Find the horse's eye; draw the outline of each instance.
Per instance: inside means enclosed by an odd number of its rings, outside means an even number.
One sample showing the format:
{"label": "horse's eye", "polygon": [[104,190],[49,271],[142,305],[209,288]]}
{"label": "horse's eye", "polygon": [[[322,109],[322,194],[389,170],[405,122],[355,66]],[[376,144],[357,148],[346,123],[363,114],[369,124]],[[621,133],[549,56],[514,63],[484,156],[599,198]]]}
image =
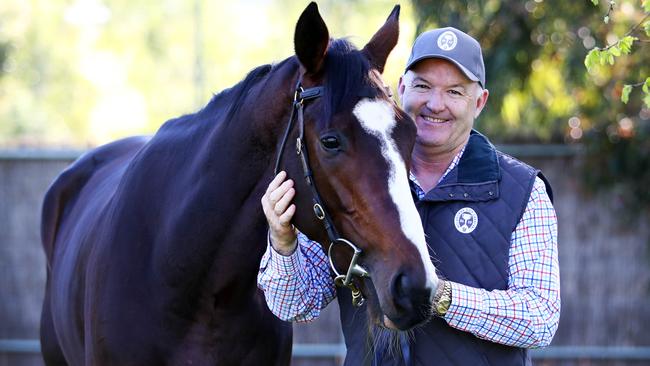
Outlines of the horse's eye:
{"label": "horse's eye", "polygon": [[329,150],[334,150],[339,148],[340,147],[340,143],[337,137],[331,136],[325,136],[327,137],[322,137],[320,141],[323,147]]}

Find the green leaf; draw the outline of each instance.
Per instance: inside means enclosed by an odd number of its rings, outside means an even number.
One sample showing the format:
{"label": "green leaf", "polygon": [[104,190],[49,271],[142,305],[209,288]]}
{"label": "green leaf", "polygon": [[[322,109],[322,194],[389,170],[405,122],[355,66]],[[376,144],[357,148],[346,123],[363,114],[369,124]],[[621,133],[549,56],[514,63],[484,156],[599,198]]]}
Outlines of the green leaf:
{"label": "green leaf", "polygon": [[621,56],[621,49],[617,46],[612,46],[609,51],[612,55],[617,57],[620,56]]}
{"label": "green leaf", "polygon": [[629,85],[625,84],[622,90],[621,97],[621,101],[625,104],[627,104],[629,100],[629,96],[632,90],[632,85]]}
{"label": "green leaf", "polygon": [[645,82],[642,87],[643,92],[647,94],[650,94],[650,77],[646,78]]}
{"label": "green leaf", "polygon": [[607,56],[607,60],[610,65],[614,65],[615,61],[614,55],[613,55],[610,53],[608,53]]}
{"label": "green leaf", "polygon": [[599,58],[599,61],[600,65],[606,65],[608,62],[609,54],[607,50],[599,50],[598,54]]}
{"label": "green leaf", "polygon": [[645,12],[650,12],[650,0],[642,0],[642,5]]}
{"label": "green leaf", "polygon": [[605,16],[603,19],[604,23],[607,24],[609,23],[609,16]]}
{"label": "green leaf", "polygon": [[594,5],[598,5],[599,4],[599,0],[591,0]]}
{"label": "green leaf", "polygon": [[597,48],[594,48],[590,50],[586,56],[584,61],[585,67],[589,70],[599,62],[599,52]]}
{"label": "green leaf", "polygon": [[[644,29],[646,36],[650,37],[650,20],[644,23]],[[650,3],[650,1],[646,2],[649,3]],[[650,12],[649,10],[648,12]]]}
{"label": "green leaf", "polygon": [[638,40],[638,38],[633,36],[625,36],[625,37],[620,40],[619,39],[618,46],[623,54],[629,54],[631,51],[632,45],[634,41]]}

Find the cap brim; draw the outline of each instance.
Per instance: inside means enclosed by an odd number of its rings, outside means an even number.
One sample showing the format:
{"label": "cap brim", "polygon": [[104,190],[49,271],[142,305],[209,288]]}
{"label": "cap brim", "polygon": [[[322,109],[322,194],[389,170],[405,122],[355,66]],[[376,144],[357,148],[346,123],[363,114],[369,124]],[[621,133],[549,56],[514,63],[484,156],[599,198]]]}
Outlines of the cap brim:
{"label": "cap brim", "polygon": [[482,85],[483,84],[480,79],[461,64],[449,57],[444,55],[437,54],[428,55],[422,56],[411,61],[407,66],[405,70],[407,71],[411,69],[416,63],[422,60],[432,58],[437,58],[444,59],[453,63],[472,81],[478,82]]}

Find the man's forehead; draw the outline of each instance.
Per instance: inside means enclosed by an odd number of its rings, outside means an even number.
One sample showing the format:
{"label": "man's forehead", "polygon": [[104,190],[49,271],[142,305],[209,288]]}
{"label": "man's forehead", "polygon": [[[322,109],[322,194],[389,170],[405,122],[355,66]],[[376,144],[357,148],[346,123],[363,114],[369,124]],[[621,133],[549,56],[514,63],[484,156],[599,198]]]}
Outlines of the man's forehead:
{"label": "man's forehead", "polygon": [[439,77],[439,73],[427,72],[432,70],[408,70],[404,76],[405,82],[410,83],[417,81],[422,81],[431,84],[450,86],[461,86],[465,88],[469,88],[478,83],[469,79],[461,73],[448,75],[450,74],[446,73],[444,78]]}

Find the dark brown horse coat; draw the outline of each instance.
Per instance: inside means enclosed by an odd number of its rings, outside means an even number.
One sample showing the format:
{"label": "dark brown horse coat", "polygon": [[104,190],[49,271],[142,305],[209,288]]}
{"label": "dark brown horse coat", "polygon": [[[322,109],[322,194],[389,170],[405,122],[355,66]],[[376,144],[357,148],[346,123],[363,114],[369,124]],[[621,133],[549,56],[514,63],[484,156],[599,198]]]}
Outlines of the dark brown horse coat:
{"label": "dark brown horse coat", "polygon": [[[397,9],[364,50],[358,52],[345,41],[330,42],[325,25],[313,3],[303,13],[295,30],[296,57],[255,69],[239,84],[215,96],[202,111],[166,122],[152,138],[132,137],[103,146],[84,154],[55,180],[43,200],[42,238],[47,258],[48,274],[41,324],[42,351],[47,365],[209,365],[288,365],[291,353],[291,326],[272,316],[256,283],[259,261],[265,249],[267,227],[259,202],[272,176],[279,141],[291,110],[295,84],[300,77],[306,86],[325,84],[326,94],[317,117],[306,113],[307,139],[314,171],[325,169],[317,160],[324,153],[318,149],[319,133],[335,130],[350,145],[363,137],[351,123],[352,108],[361,95],[391,101],[377,80],[368,77],[380,71],[397,38]],[[406,162],[414,140],[414,125],[394,107],[399,124],[393,133]],[[313,217],[297,214],[296,225],[311,236],[325,242],[325,234]],[[354,155],[356,164],[374,165],[378,151],[365,153],[359,147]],[[310,213],[307,188],[297,183],[297,206]],[[287,153],[286,168],[298,182],[301,173],[296,158]],[[327,204],[335,190],[328,188],[326,175],[316,176]],[[335,222],[340,221],[335,204],[331,206]],[[402,250],[412,256],[412,249]],[[386,226],[387,219],[377,221]]]}

